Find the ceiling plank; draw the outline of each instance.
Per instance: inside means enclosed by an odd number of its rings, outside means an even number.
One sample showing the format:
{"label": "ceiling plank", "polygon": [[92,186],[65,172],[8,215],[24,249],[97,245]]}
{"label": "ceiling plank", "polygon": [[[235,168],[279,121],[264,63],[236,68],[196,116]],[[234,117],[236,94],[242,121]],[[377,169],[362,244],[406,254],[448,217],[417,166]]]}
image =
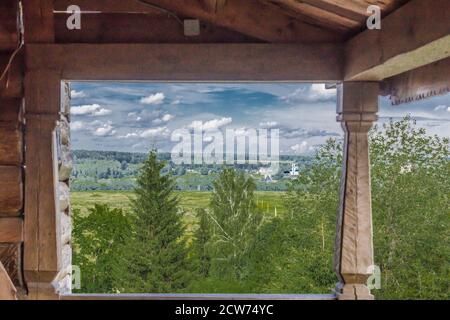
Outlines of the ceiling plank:
{"label": "ceiling plank", "polygon": [[45,67],[60,70],[63,80],[104,80],[181,81],[278,81],[333,82],[342,80],[342,48],[340,44],[182,44],[93,44],[37,45],[26,46],[27,70]]}
{"label": "ceiling plank", "polygon": [[412,0],[402,7],[398,9],[382,20],[382,30],[367,30],[357,35],[346,43],[346,57],[345,80],[360,81],[379,81],[396,75],[434,62],[446,58],[450,55],[450,7],[447,0],[434,0],[432,5],[426,0]]}
{"label": "ceiling plank", "polygon": [[209,11],[209,12],[216,13],[220,11],[225,7],[227,0],[200,0],[205,8],[205,9]]}
{"label": "ceiling plank", "polygon": [[[236,31],[249,36],[268,42],[280,43],[313,42],[339,42],[343,39],[340,33],[322,29],[290,17],[281,10],[268,6],[256,0],[228,0],[226,5],[218,13],[213,13],[206,10],[198,0],[186,0],[182,1],[164,0],[144,0],[147,2],[173,12],[182,17],[187,17],[194,18]],[[82,10],[108,12],[117,12],[123,10],[137,9],[142,10],[143,5],[139,4],[139,8],[130,4],[137,2],[134,0],[76,0]],[[55,10],[61,11],[65,11],[69,5],[74,2],[71,0],[55,0]],[[149,7],[145,10],[153,9]]]}
{"label": "ceiling plank", "polygon": [[268,1],[282,6],[290,9],[300,14],[308,16],[314,20],[318,26],[323,26],[329,28],[335,28],[343,30],[349,30],[357,28],[361,25],[360,21],[351,19],[329,11],[311,5],[307,3],[302,2],[295,0],[266,0]]}

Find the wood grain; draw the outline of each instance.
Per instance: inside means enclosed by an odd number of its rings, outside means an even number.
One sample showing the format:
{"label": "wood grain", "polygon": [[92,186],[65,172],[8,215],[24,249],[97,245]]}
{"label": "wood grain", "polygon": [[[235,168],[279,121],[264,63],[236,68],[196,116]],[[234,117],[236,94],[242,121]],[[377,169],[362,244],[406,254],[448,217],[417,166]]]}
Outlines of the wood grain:
{"label": "wood grain", "polygon": [[379,81],[448,57],[450,56],[450,8],[448,0],[435,0],[431,6],[429,0],[412,0],[382,20],[382,30],[367,30],[359,34],[346,43],[346,56],[345,81]]}
{"label": "wood grain", "polygon": [[22,168],[17,166],[0,166],[0,216],[15,216],[20,215],[22,210],[23,204],[23,187]]}
{"label": "wood grain", "polygon": [[318,44],[302,45],[280,44],[129,44],[105,44],[101,45],[85,44],[75,44],[71,45],[27,45],[27,66],[29,70],[37,69],[44,65],[56,70],[60,70],[62,79],[69,80],[144,80],[167,81],[326,81],[338,81],[342,79],[342,48],[335,44]]}
{"label": "wood grain", "polygon": [[0,243],[21,243],[23,240],[23,220],[21,217],[5,218],[0,218]]}

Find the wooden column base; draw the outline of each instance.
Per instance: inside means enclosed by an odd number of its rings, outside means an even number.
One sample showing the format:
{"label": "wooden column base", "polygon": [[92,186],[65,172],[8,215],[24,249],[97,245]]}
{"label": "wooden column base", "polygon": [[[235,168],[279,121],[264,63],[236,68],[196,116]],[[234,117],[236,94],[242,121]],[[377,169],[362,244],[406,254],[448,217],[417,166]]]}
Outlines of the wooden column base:
{"label": "wooden column base", "polygon": [[346,284],[338,283],[336,286],[335,292],[338,300],[374,300],[374,296],[370,292],[367,286],[362,284]]}

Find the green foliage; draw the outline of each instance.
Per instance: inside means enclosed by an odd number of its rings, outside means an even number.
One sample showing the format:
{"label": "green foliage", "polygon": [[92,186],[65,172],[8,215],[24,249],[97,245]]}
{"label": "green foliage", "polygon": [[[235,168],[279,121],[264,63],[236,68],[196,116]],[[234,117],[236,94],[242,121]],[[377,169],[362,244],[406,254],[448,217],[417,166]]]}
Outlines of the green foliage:
{"label": "green foliage", "polygon": [[[188,179],[206,179],[215,189],[211,192],[175,192],[174,174],[164,174],[168,168],[151,153],[140,171],[130,213],[127,217],[119,210],[97,205],[87,213],[74,212],[75,264],[81,265],[83,292],[187,292],[234,293],[327,293],[337,282],[332,265],[338,196],[342,162],[342,141],[329,140],[311,160],[305,161],[299,177],[289,183],[287,193],[255,193],[255,182],[241,170],[227,169],[204,176],[190,172],[177,177],[193,188],[202,182]],[[378,299],[450,299],[450,149],[449,140],[427,135],[425,130],[417,128],[413,119],[407,117],[401,121],[392,121],[370,131],[375,263],[381,267],[382,288],[373,292]],[[103,196],[83,202],[100,201]],[[184,200],[181,206],[176,193]],[[128,169],[130,165],[121,164],[121,168]],[[183,220],[190,228],[184,229]],[[106,196],[108,202],[113,198]]]}
{"label": "green foliage", "polygon": [[210,241],[212,234],[210,218],[207,213],[205,209],[198,209],[196,213],[197,218],[198,222],[198,227],[194,234],[194,236],[192,248],[194,261],[197,263],[197,273],[200,278],[204,278],[208,277],[210,269],[211,263],[211,257],[208,251],[208,245]]}
{"label": "green foliage", "polygon": [[245,176],[242,172],[238,173],[233,169],[224,169],[220,174],[219,178],[214,182],[214,190],[211,195],[210,213],[213,231],[211,241],[211,246],[214,251],[212,255],[211,271],[216,278],[226,278],[238,280],[242,279],[245,273],[246,262],[256,235],[262,222],[262,215],[258,212],[254,198],[255,185],[252,179]]}
{"label": "green foliage", "polygon": [[117,264],[120,254],[120,247],[125,243],[129,236],[131,225],[129,219],[123,213],[122,209],[110,209],[108,205],[96,205],[90,209],[87,215],[82,215],[79,210],[73,210],[73,221],[74,223],[73,236],[74,241],[73,264],[79,266],[81,270],[82,280],[82,287],[80,292],[111,292],[114,287],[114,282],[110,272],[111,267]]}
{"label": "green foliage", "polygon": [[184,229],[180,212],[178,206],[178,200],[174,193],[174,182],[172,176],[160,174],[166,164],[157,160],[156,152],[152,151],[144,163],[137,180],[137,186],[134,192],[136,197],[132,201],[132,209],[134,220],[134,231],[130,239],[123,248],[122,258],[115,271],[117,289],[121,292],[177,292],[182,290],[186,287],[190,277],[190,268],[184,236]]}

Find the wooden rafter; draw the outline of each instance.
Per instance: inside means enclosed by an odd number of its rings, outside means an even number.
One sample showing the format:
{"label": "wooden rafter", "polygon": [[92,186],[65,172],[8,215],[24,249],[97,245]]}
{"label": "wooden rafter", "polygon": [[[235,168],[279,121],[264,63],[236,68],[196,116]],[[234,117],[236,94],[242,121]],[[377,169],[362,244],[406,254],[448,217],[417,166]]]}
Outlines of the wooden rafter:
{"label": "wooden rafter", "polygon": [[434,62],[450,56],[450,8],[448,0],[434,0],[432,6],[428,0],[413,0],[383,19],[381,30],[367,30],[348,41],[346,45],[346,57],[345,80],[360,81],[379,81]]}
{"label": "wooden rafter", "polygon": [[[226,5],[216,13],[206,9],[199,0],[186,0],[182,1],[164,0],[145,0],[145,2],[158,6],[175,13],[181,17],[196,18],[264,41],[278,43],[305,42],[338,42],[342,40],[342,36],[339,33],[328,30],[324,30],[288,16],[282,10],[267,6],[256,0],[228,0]],[[154,10],[154,8],[146,8],[145,5],[138,3],[134,0],[76,0],[82,10],[90,11],[111,12],[127,12],[131,10],[136,11]],[[70,0],[55,0],[54,4],[57,11],[65,11],[69,5],[74,3]]]}

